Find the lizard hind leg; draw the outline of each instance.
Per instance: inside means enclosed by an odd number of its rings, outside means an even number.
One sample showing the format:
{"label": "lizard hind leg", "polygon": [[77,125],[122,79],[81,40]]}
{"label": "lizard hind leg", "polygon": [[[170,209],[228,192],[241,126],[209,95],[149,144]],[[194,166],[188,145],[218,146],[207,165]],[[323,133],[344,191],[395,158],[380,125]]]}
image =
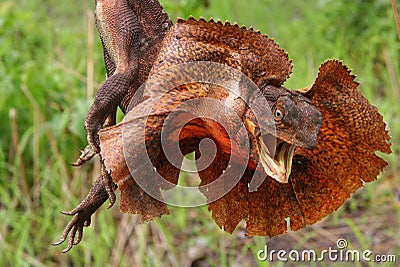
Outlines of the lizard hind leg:
{"label": "lizard hind leg", "polygon": [[[62,212],[63,214],[73,216],[63,232],[62,237],[56,242],[51,244],[55,246],[62,244],[68,237],[68,243],[67,248],[63,250],[64,253],[69,251],[73,246],[78,244],[81,240],[83,235],[83,227],[88,227],[91,223],[91,217],[96,210],[109,198],[109,194],[108,190],[104,184],[104,173],[98,177],[91,189],[86,197],[77,207],[72,210],[68,212]],[[110,184],[112,191],[116,189],[116,184]]]}

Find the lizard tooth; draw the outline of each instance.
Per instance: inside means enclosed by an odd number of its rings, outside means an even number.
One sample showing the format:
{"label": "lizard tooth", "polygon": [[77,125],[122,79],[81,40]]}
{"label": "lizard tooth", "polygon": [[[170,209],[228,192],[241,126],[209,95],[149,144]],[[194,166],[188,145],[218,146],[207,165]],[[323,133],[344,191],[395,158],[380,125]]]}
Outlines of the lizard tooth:
{"label": "lizard tooth", "polygon": [[209,22],[214,22],[214,18],[211,17],[209,20]]}
{"label": "lizard tooth", "polygon": [[227,20],[226,19],[225,24],[226,26],[230,26],[231,25],[229,21]]}
{"label": "lizard tooth", "polygon": [[222,21],[220,19],[219,21],[218,19],[217,24],[222,25],[223,25]]}
{"label": "lizard tooth", "polygon": [[250,31],[254,31],[253,26],[251,26],[247,29]]}

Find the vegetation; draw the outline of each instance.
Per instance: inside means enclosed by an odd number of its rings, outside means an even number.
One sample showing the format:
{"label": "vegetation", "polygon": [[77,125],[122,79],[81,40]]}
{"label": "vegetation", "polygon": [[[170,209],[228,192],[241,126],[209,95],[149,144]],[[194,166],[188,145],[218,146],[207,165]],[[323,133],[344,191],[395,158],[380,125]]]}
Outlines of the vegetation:
{"label": "vegetation", "polygon": [[238,1],[170,0],[161,1],[171,17],[204,16],[251,25],[274,38],[287,51],[295,66],[292,76],[285,86],[292,88],[301,88],[311,84],[315,78],[320,64],[328,58],[340,58],[357,73],[361,91],[382,113],[391,131],[394,153],[384,158],[391,164],[379,179],[360,190],[340,209],[321,222],[296,232],[270,239],[263,237],[252,238],[244,236],[243,226],[230,235],[220,230],[212,220],[206,207],[188,209],[171,207],[172,214],[149,224],[139,225],[137,216],[119,213],[117,205],[109,211],[104,207],[94,216],[91,227],[85,229],[83,242],[66,254],[61,253],[62,247],[51,247],[50,243],[58,240],[69,218],[59,214],[60,210],[72,209],[87,193],[98,172],[98,164],[95,160],[79,168],[71,168],[68,163],[75,160],[86,143],[83,120],[96,90],[105,77],[101,46],[93,24],[94,1],[4,0],[0,3],[0,119],[1,126],[0,150],[0,266],[102,266],[106,264],[117,266],[259,266],[281,266],[283,261],[263,262],[257,260],[257,252],[267,244],[270,249],[313,249],[320,251],[329,247],[336,248],[337,238],[346,238],[351,249],[370,250],[375,254],[394,254],[400,257],[399,211],[400,195],[399,139],[400,129],[400,44],[389,0],[355,0],[283,1],[257,0]]}

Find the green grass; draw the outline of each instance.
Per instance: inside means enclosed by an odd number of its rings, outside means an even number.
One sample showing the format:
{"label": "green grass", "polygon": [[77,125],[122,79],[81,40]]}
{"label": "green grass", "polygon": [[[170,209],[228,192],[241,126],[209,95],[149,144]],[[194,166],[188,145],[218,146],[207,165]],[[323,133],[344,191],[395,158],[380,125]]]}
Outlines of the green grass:
{"label": "green grass", "polygon": [[[106,264],[126,266],[190,266],[192,262],[213,266],[281,266],[279,262],[261,262],[256,260],[256,253],[268,243],[269,248],[302,249],[312,248],[318,251],[334,246],[338,237],[346,237],[353,248],[370,249],[375,253],[400,255],[398,226],[400,221],[399,203],[400,95],[400,45],[389,0],[319,1],[275,1],[259,0],[237,1],[232,0],[218,1],[161,1],[171,17],[204,16],[253,26],[270,35],[287,51],[294,64],[293,74],[284,86],[295,89],[310,85],[315,78],[320,64],[326,59],[339,58],[353,69],[361,83],[360,90],[382,113],[391,131],[394,153],[384,158],[391,164],[379,179],[360,190],[340,209],[321,222],[296,232],[271,239],[245,237],[241,226],[232,236],[217,228],[206,207],[187,209],[170,207],[172,214],[149,224],[139,225],[137,216],[121,214],[116,206],[109,211],[103,206],[93,219],[92,225],[84,231],[84,240],[67,254],[61,254],[62,247],[53,247],[49,245],[58,239],[69,218],[62,216],[58,211],[72,209],[87,193],[99,170],[96,160],[80,168],[72,168],[67,164],[74,160],[86,143],[83,120],[95,91],[105,76],[100,43],[96,32],[88,29],[88,19],[92,16],[94,1],[4,0],[0,3],[0,119],[1,126],[0,148],[0,266],[102,266]],[[94,43],[87,42],[90,35],[94,33]]]}

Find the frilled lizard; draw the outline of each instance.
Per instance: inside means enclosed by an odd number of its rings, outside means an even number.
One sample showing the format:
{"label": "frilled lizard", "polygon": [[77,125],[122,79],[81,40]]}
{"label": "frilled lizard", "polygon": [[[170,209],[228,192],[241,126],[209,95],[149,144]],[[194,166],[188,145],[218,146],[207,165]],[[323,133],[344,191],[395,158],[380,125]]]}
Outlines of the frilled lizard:
{"label": "frilled lizard", "polygon": [[[286,232],[288,221],[291,230],[297,230],[324,217],[336,209],[356,190],[362,186],[362,181],[373,181],[387,163],[374,154],[378,150],[390,154],[389,137],[381,115],[359,92],[354,78],[340,62],[331,60],[324,63],[312,87],[298,92],[289,90],[281,86],[291,73],[291,64],[286,53],[265,35],[232,24],[191,19],[179,21],[170,28],[160,44],[145,87],[135,98],[131,107],[123,110],[129,111],[121,123],[100,131],[101,156],[104,162],[103,176],[110,171],[113,180],[121,191],[121,212],[141,214],[141,221],[147,221],[169,212],[165,203],[147,194],[137,183],[137,177],[141,177],[159,191],[169,187],[152,180],[157,173],[172,184],[177,184],[179,169],[168,162],[161,143],[160,133],[169,115],[178,110],[172,117],[172,125],[181,126],[179,136],[170,131],[166,144],[180,143],[181,156],[194,151],[198,155],[200,141],[204,138],[211,138],[217,146],[217,153],[213,162],[199,174],[204,186],[218,179],[227,168],[230,156],[240,161],[246,151],[240,141],[249,140],[250,146],[249,156],[240,179],[227,194],[208,205],[215,222],[227,232],[232,232],[241,220],[246,220],[248,234],[273,236]],[[173,67],[190,62],[213,62],[239,70],[256,85],[257,90],[249,90],[248,84],[239,82],[237,95],[228,92],[221,86],[201,82],[183,83],[166,92],[163,88],[165,77],[173,77],[174,83],[187,75],[216,71],[207,65],[197,65],[195,69]],[[188,112],[179,110],[179,105],[193,99],[200,100],[210,98],[220,101],[233,110],[240,120],[228,125],[232,130],[239,129],[238,122],[243,122],[245,134],[236,136],[231,140],[215,121],[204,118],[198,118],[185,125],[178,125]],[[91,216],[109,197],[103,178],[99,178],[83,202],[69,214],[74,216],[57,244],[64,242],[71,230],[67,251],[81,240],[84,226],[89,225]],[[258,162],[262,163],[261,174],[270,177],[251,190],[252,179],[260,172]],[[96,97],[98,103],[115,92],[109,89],[104,89]],[[143,164],[142,155],[137,153],[144,142],[150,160]],[[255,116],[265,109],[265,102],[271,107],[271,116]],[[123,9],[114,8],[106,14],[118,14],[120,19],[124,20]],[[133,94],[138,86],[135,80],[124,79],[128,87],[134,84]],[[271,147],[266,140],[272,136],[276,142]],[[222,114],[222,118],[229,122],[232,116]],[[134,39],[132,47],[138,46],[140,39]],[[213,193],[202,191],[209,200]],[[109,110],[114,111],[120,97]],[[265,99],[260,102],[255,101],[249,106],[252,99]],[[98,114],[98,109],[92,107],[92,114]],[[108,114],[102,116],[101,126]],[[95,142],[89,142],[95,147],[99,150]],[[104,45],[104,34],[100,31]],[[131,100],[132,94],[124,98]],[[94,136],[101,127],[97,126]],[[146,81],[145,74],[140,81]]]}

